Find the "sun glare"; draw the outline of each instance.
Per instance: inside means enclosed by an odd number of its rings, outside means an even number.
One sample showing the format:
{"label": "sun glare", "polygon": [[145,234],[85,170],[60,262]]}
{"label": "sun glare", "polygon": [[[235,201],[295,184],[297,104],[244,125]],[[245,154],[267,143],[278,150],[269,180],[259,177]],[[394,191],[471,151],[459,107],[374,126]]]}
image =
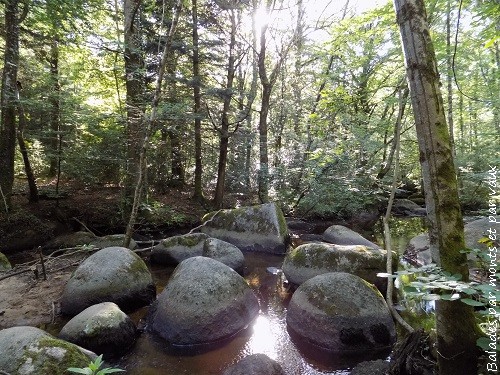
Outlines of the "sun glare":
{"label": "sun glare", "polygon": [[266,26],[271,22],[271,16],[264,5],[261,5],[255,12],[254,17],[255,27],[257,32],[259,32]]}

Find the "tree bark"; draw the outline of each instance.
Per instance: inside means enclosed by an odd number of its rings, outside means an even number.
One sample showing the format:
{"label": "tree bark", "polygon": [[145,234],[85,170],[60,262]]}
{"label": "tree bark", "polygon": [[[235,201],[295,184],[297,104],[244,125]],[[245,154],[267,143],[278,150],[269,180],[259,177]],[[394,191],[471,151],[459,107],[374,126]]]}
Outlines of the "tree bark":
{"label": "tree bark", "polygon": [[14,170],[16,135],[16,102],[17,76],[19,61],[19,21],[18,17],[19,9],[19,0],[12,0],[6,2],[4,6],[5,18],[5,45],[4,60],[0,103],[1,107],[0,130],[0,190],[6,211],[10,210],[11,204],[11,198],[14,180]]}
{"label": "tree bark", "polygon": [[[435,55],[431,39],[423,0],[394,0],[394,4],[402,40],[419,146],[428,218],[430,223],[429,233],[433,260],[446,272],[462,275],[463,280],[468,280],[469,275],[466,255],[460,252],[465,247],[463,221],[458,196],[458,189],[449,132],[446,121],[437,68]],[[436,323],[438,352],[439,356],[438,361],[440,374],[477,374],[477,361],[478,351],[476,345],[478,330],[474,316],[473,308],[459,301],[436,301]]]}
{"label": "tree bark", "polygon": [[50,177],[54,177],[57,175],[58,165],[59,142],[60,126],[60,94],[61,88],[59,80],[59,46],[58,37],[54,36],[50,48],[50,58],[49,56],[50,74],[52,87],[52,91],[49,97],[50,109],[50,121],[51,135],[50,144],[51,150],[49,174]]}
{"label": "tree bark", "polygon": [[199,200],[203,201],[204,199],[202,185],[202,146],[201,123],[201,87],[199,48],[198,23],[198,17],[197,0],[192,0],[192,27],[193,55],[192,59],[193,71],[193,78],[194,82],[193,89],[193,95],[194,105],[193,110],[195,118],[194,122],[195,142],[195,155],[194,190],[194,194],[193,198]]}
{"label": "tree bark", "polygon": [[234,79],[236,70],[235,71],[236,50],[236,20],[235,9],[229,10],[231,19],[231,28],[229,48],[229,56],[227,70],[226,86],[225,89],[226,93],[224,97],[223,105],[223,109],[221,117],[221,125],[219,131],[220,138],[219,143],[219,155],[216,187],[214,197],[214,202],[215,208],[222,208],[224,193],[226,172],[229,138],[229,113],[231,106]]}

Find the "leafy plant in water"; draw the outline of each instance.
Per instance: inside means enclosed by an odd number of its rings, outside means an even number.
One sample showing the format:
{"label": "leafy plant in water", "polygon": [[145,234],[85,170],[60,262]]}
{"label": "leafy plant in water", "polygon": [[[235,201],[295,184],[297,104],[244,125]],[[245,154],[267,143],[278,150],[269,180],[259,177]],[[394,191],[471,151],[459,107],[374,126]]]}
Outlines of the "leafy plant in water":
{"label": "leafy plant in water", "polygon": [[102,355],[100,355],[85,368],[68,368],[67,371],[79,374],[90,375],[104,375],[119,372],[124,372],[125,370],[117,368],[106,368],[99,370],[103,364]]}

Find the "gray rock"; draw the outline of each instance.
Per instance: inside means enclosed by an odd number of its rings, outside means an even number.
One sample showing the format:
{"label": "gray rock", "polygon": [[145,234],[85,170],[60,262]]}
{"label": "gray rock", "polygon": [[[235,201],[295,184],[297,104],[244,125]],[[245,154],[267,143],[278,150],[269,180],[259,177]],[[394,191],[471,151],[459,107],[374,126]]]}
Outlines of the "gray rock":
{"label": "gray rock", "polygon": [[323,234],[323,239],[328,242],[339,245],[362,245],[371,248],[375,249],[379,249],[380,247],[374,243],[366,239],[356,232],[344,226],[340,225],[333,225],[327,228]]}
{"label": "gray rock", "polygon": [[[467,248],[472,249],[478,249],[486,251],[488,247],[486,244],[478,242],[481,238],[488,237],[488,229],[495,228],[496,224],[490,222],[488,216],[480,219],[471,221],[465,223],[464,228],[465,243]],[[411,239],[404,253],[405,258],[418,266],[430,264],[432,261],[429,238],[428,233],[423,233]],[[474,267],[476,266],[474,256],[468,256],[470,265]],[[500,216],[496,216],[498,222],[500,222]]]}
{"label": "gray rock", "polygon": [[4,254],[0,252],[0,272],[7,271],[11,269],[12,267],[8,259]]}
{"label": "gray rock", "polygon": [[178,265],[165,288],[151,307],[148,319],[148,328],[166,340],[173,345],[199,345],[213,343],[230,337],[246,327],[257,315],[259,310],[259,304],[256,296],[243,278],[229,267],[213,259],[204,257],[194,257],[185,260]]}
{"label": "gray rock", "polygon": [[143,260],[131,250],[121,247],[110,247],[98,251],[82,262],[72,275],[65,287],[61,299],[61,310],[63,314],[75,315],[92,305],[104,302],[114,302],[126,311],[149,304],[155,297],[156,293],[151,274]]}
{"label": "gray rock", "polygon": [[393,203],[392,209],[391,211],[394,215],[398,216],[415,217],[422,217],[427,215],[426,209],[420,206],[416,203],[411,200],[407,199],[395,199]]}
{"label": "gray rock", "polygon": [[228,368],[224,371],[222,375],[286,375],[279,363],[273,360],[266,355],[260,353],[256,354],[250,355],[242,359],[232,366]]}
{"label": "gray rock", "polygon": [[385,375],[389,372],[390,363],[386,361],[382,360],[375,360],[373,361],[368,361],[362,362],[354,367],[349,375]]}
{"label": "gray rock", "polygon": [[[98,248],[115,247],[121,247],[125,238],[125,234],[116,234],[112,235],[109,235],[98,237],[89,244],[93,245]],[[137,249],[137,243],[131,238],[128,248],[132,250]]]}
{"label": "gray rock", "polygon": [[206,234],[200,233],[194,233],[190,234],[174,236],[163,240],[153,248],[150,259],[154,263],[166,265],[176,265],[188,258],[202,255],[205,240],[209,238]]}
{"label": "gray rock", "polygon": [[[71,233],[57,237],[45,244],[43,248],[49,249],[68,248],[80,246],[89,245],[99,248],[118,246],[122,246],[123,240],[125,236],[124,234],[107,235],[108,236],[99,237],[90,232],[82,231]],[[133,249],[137,248],[136,242],[132,239],[128,248]]]}
{"label": "gray rock", "polygon": [[39,375],[43,374],[60,375],[67,374],[67,367],[86,367],[90,362],[96,358],[95,354],[78,346],[56,338],[38,328],[26,326],[19,326],[0,330],[0,369],[5,372],[10,374],[29,375]]}
{"label": "gray rock", "polygon": [[227,242],[217,239],[213,238],[209,238],[205,240],[202,255],[216,260],[228,266],[236,271],[241,274],[243,271],[245,260],[243,253],[235,246]]}
{"label": "gray rock", "polygon": [[123,312],[119,308],[115,303],[109,302],[104,302],[89,307],[74,317],[63,327],[58,336],[60,338],[95,352],[109,356],[115,356],[124,354],[134,343],[136,339],[136,327],[134,322]]}
{"label": "gray rock", "polygon": [[384,299],[375,287],[357,276],[346,273],[327,273],[313,278],[302,284],[294,293],[289,304],[287,315],[287,323],[290,330],[308,343],[333,352],[375,350],[391,347],[396,338],[395,328],[391,315]]}
{"label": "gray rock", "polygon": [[[326,273],[333,272],[347,272],[358,276],[377,286],[380,290],[384,291],[386,287],[387,279],[377,277],[377,273],[386,271],[386,267],[387,251],[382,249],[370,249],[364,246],[358,245],[343,246],[325,243],[307,243],[299,246],[288,253],[284,259],[283,268],[284,274],[289,282],[295,285],[300,285],[310,278]],[[393,253],[393,267],[397,270],[397,255]]]}
{"label": "gray rock", "polygon": [[282,212],[275,203],[262,204],[262,205],[217,211],[206,215],[203,219],[204,223],[199,230],[211,237],[220,239],[230,243],[242,250],[260,251],[271,253],[285,253],[289,235],[285,219]]}

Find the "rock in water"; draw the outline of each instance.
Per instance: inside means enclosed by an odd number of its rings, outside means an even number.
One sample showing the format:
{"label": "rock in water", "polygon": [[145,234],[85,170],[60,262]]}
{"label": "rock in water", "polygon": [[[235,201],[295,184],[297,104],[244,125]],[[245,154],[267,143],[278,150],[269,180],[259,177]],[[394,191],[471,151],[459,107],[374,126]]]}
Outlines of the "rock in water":
{"label": "rock in water", "polygon": [[389,310],[383,297],[375,287],[359,277],[346,273],[338,273],[334,272],[317,276],[303,283],[294,293],[289,305],[287,315],[287,323],[290,330],[300,338],[313,345],[332,352],[380,350],[388,348],[393,344],[396,338],[395,326]]}
{"label": "rock in water", "polygon": [[75,271],[65,286],[61,300],[61,310],[64,315],[75,315],[92,305],[103,302],[114,302],[124,310],[131,310],[151,303],[156,296],[156,292],[151,273],[142,259],[131,250],[121,247],[110,247],[101,250],[87,258]]}
{"label": "rock in water", "polygon": [[241,274],[243,273],[244,264],[245,260],[243,253],[235,246],[227,242],[217,239],[213,238],[209,238],[205,240],[203,250],[203,256],[211,258],[217,260],[226,265],[230,267],[236,271]]}
{"label": "rock in water", "polygon": [[327,228],[323,234],[323,239],[328,242],[339,245],[363,245],[369,248],[378,249],[381,248],[376,244],[366,239],[356,232],[344,226],[340,225],[333,225]]}
{"label": "rock in water", "polygon": [[67,374],[67,367],[86,367],[90,362],[96,358],[95,354],[76,345],[54,337],[42,330],[34,327],[24,326],[19,326],[0,330],[0,369],[5,372],[10,374],[29,375],[43,375],[41,374],[60,375]]}
{"label": "rock in water", "polygon": [[178,265],[165,288],[151,307],[148,319],[150,329],[171,344],[180,346],[209,344],[231,337],[244,328],[257,316],[259,309],[259,304],[256,296],[243,278],[229,267],[213,259],[204,257],[194,257],[186,260]]}
{"label": "rock in water", "polygon": [[136,339],[136,327],[134,322],[123,312],[119,308],[115,303],[109,302],[104,302],[89,307],[71,319],[62,329],[59,334],[59,338],[63,339],[90,350],[108,356],[116,356],[124,354],[134,343]]}
{"label": "rock in water", "polygon": [[279,207],[274,203],[261,204],[262,205],[217,211],[206,215],[203,219],[204,223],[199,230],[213,238],[217,238],[230,243],[242,250],[258,251],[272,253],[285,253],[289,237],[288,230],[284,216]]}
{"label": "rock in water", "polygon": [[261,353],[247,356],[239,361],[234,365],[225,370],[222,375],[286,375],[279,363],[273,360],[266,355]]}
{"label": "rock in water", "polygon": [[209,238],[206,234],[200,233],[188,234],[175,236],[164,239],[157,245],[153,249],[150,258],[151,262],[166,265],[176,265],[188,258],[202,255],[205,240]]}

